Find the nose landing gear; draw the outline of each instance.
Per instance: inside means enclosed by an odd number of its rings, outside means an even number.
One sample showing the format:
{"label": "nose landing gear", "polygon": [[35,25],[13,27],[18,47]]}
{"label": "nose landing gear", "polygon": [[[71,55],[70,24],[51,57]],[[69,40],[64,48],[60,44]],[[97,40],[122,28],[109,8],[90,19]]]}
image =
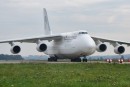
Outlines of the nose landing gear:
{"label": "nose landing gear", "polygon": [[85,57],[84,55],[83,62],[87,62],[88,61],[86,57],[86,55]]}

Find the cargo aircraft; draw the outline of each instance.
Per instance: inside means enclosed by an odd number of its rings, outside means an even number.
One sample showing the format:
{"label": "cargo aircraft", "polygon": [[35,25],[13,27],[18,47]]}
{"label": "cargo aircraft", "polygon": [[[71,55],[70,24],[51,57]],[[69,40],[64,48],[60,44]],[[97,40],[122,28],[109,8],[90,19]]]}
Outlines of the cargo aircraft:
{"label": "cargo aircraft", "polygon": [[121,54],[125,52],[125,47],[122,45],[126,45],[130,46],[130,43],[119,41],[106,39],[95,37],[90,36],[86,30],[82,30],[78,31],[64,33],[58,34],[52,34],[49,24],[47,13],[45,8],[43,9],[44,13],[44,35],[39,37],[39,36],[28,38],[24,38],[8,40],[0,41],[0,43],[9,43],[11,45],[11,49],[9,50],[14,54],[16,54],[20,53],[21,49],[22,48],[18,45],[14,43],[16,42],[25,43],[36,43],[37,45],[36,47],[37,51],[42,52],[43,52],[48,55],[49,55],[48,61],[57,61],[57,59],[62,59],[66,58],[71,59],[71,62],[81,62],[81,58],[79,57],[84,57],[91,55],[96,51],[101,52],[103,52],[107,50],[107,44],[106,46],[105,42],[112,44],[114,48],[114,52],[117,54]]}

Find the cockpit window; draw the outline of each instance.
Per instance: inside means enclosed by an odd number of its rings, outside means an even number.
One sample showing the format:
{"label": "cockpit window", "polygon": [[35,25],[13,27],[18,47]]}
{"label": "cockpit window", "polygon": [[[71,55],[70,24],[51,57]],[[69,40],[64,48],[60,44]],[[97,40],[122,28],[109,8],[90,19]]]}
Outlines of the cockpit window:
{"label": "cockpit window", "polygon": [[89,34],[86,32],[79,32],[79,34]]}

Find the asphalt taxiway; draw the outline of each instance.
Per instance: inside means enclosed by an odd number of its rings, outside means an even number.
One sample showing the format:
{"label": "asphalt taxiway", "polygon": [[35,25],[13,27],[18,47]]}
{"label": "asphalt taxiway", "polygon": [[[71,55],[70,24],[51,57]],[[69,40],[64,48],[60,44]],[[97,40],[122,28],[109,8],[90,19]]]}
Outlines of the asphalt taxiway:
{"label": "asphalt taxiway", "polygon": [[[54,64],[67,63],[71,64],[76,63],[109,63],[105,61],[95,61],[81,62],[71,62],[67,60],[68,61],[63,61],[53,62],[49,62],[46,60],[0,60],[0,64],[14,64],[27,63],[43,63]],[[130,64],[130,62],[124,62],[121,64]],[[115,62],[118,63],[120,62]],[[112,63],[113,63],[113,62],[112,61]]]}

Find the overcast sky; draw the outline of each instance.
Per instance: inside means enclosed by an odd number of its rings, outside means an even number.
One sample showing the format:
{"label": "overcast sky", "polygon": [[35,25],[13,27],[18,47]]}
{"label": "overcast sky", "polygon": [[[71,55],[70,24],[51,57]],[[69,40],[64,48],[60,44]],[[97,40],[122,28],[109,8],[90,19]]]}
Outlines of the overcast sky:
{"label": "overcast sky", "polygon": [[[59,33],[74,31],[81,30],[87,30],[90,35],[93,36],[101,37],[109,39],[118,40],[123,41],[130,42],[130,0],[0,0],[0,40],[29,37],[40,36],[44,34],[43,23],[43,8],[46,8],[48,13],[50,24],[50,26],[54,34]],[[21,55],[28,55],[35,54],[41,55],[44,53],[40,53],[36,51],[36,44],[19,44],[22,48]],[[11,54],[10,51],[10,45],[8,44],[0,44],[0,53],[7,54]],[[108,45],[108,49],[106,52],[102,53],[97,53],[96,51],[95,55],[112,55],[114,54],[112,45],[106,44]],[[129,54],[130,52],[130,46],[129,48],[125,46],[126,50],[125,54]]]}

